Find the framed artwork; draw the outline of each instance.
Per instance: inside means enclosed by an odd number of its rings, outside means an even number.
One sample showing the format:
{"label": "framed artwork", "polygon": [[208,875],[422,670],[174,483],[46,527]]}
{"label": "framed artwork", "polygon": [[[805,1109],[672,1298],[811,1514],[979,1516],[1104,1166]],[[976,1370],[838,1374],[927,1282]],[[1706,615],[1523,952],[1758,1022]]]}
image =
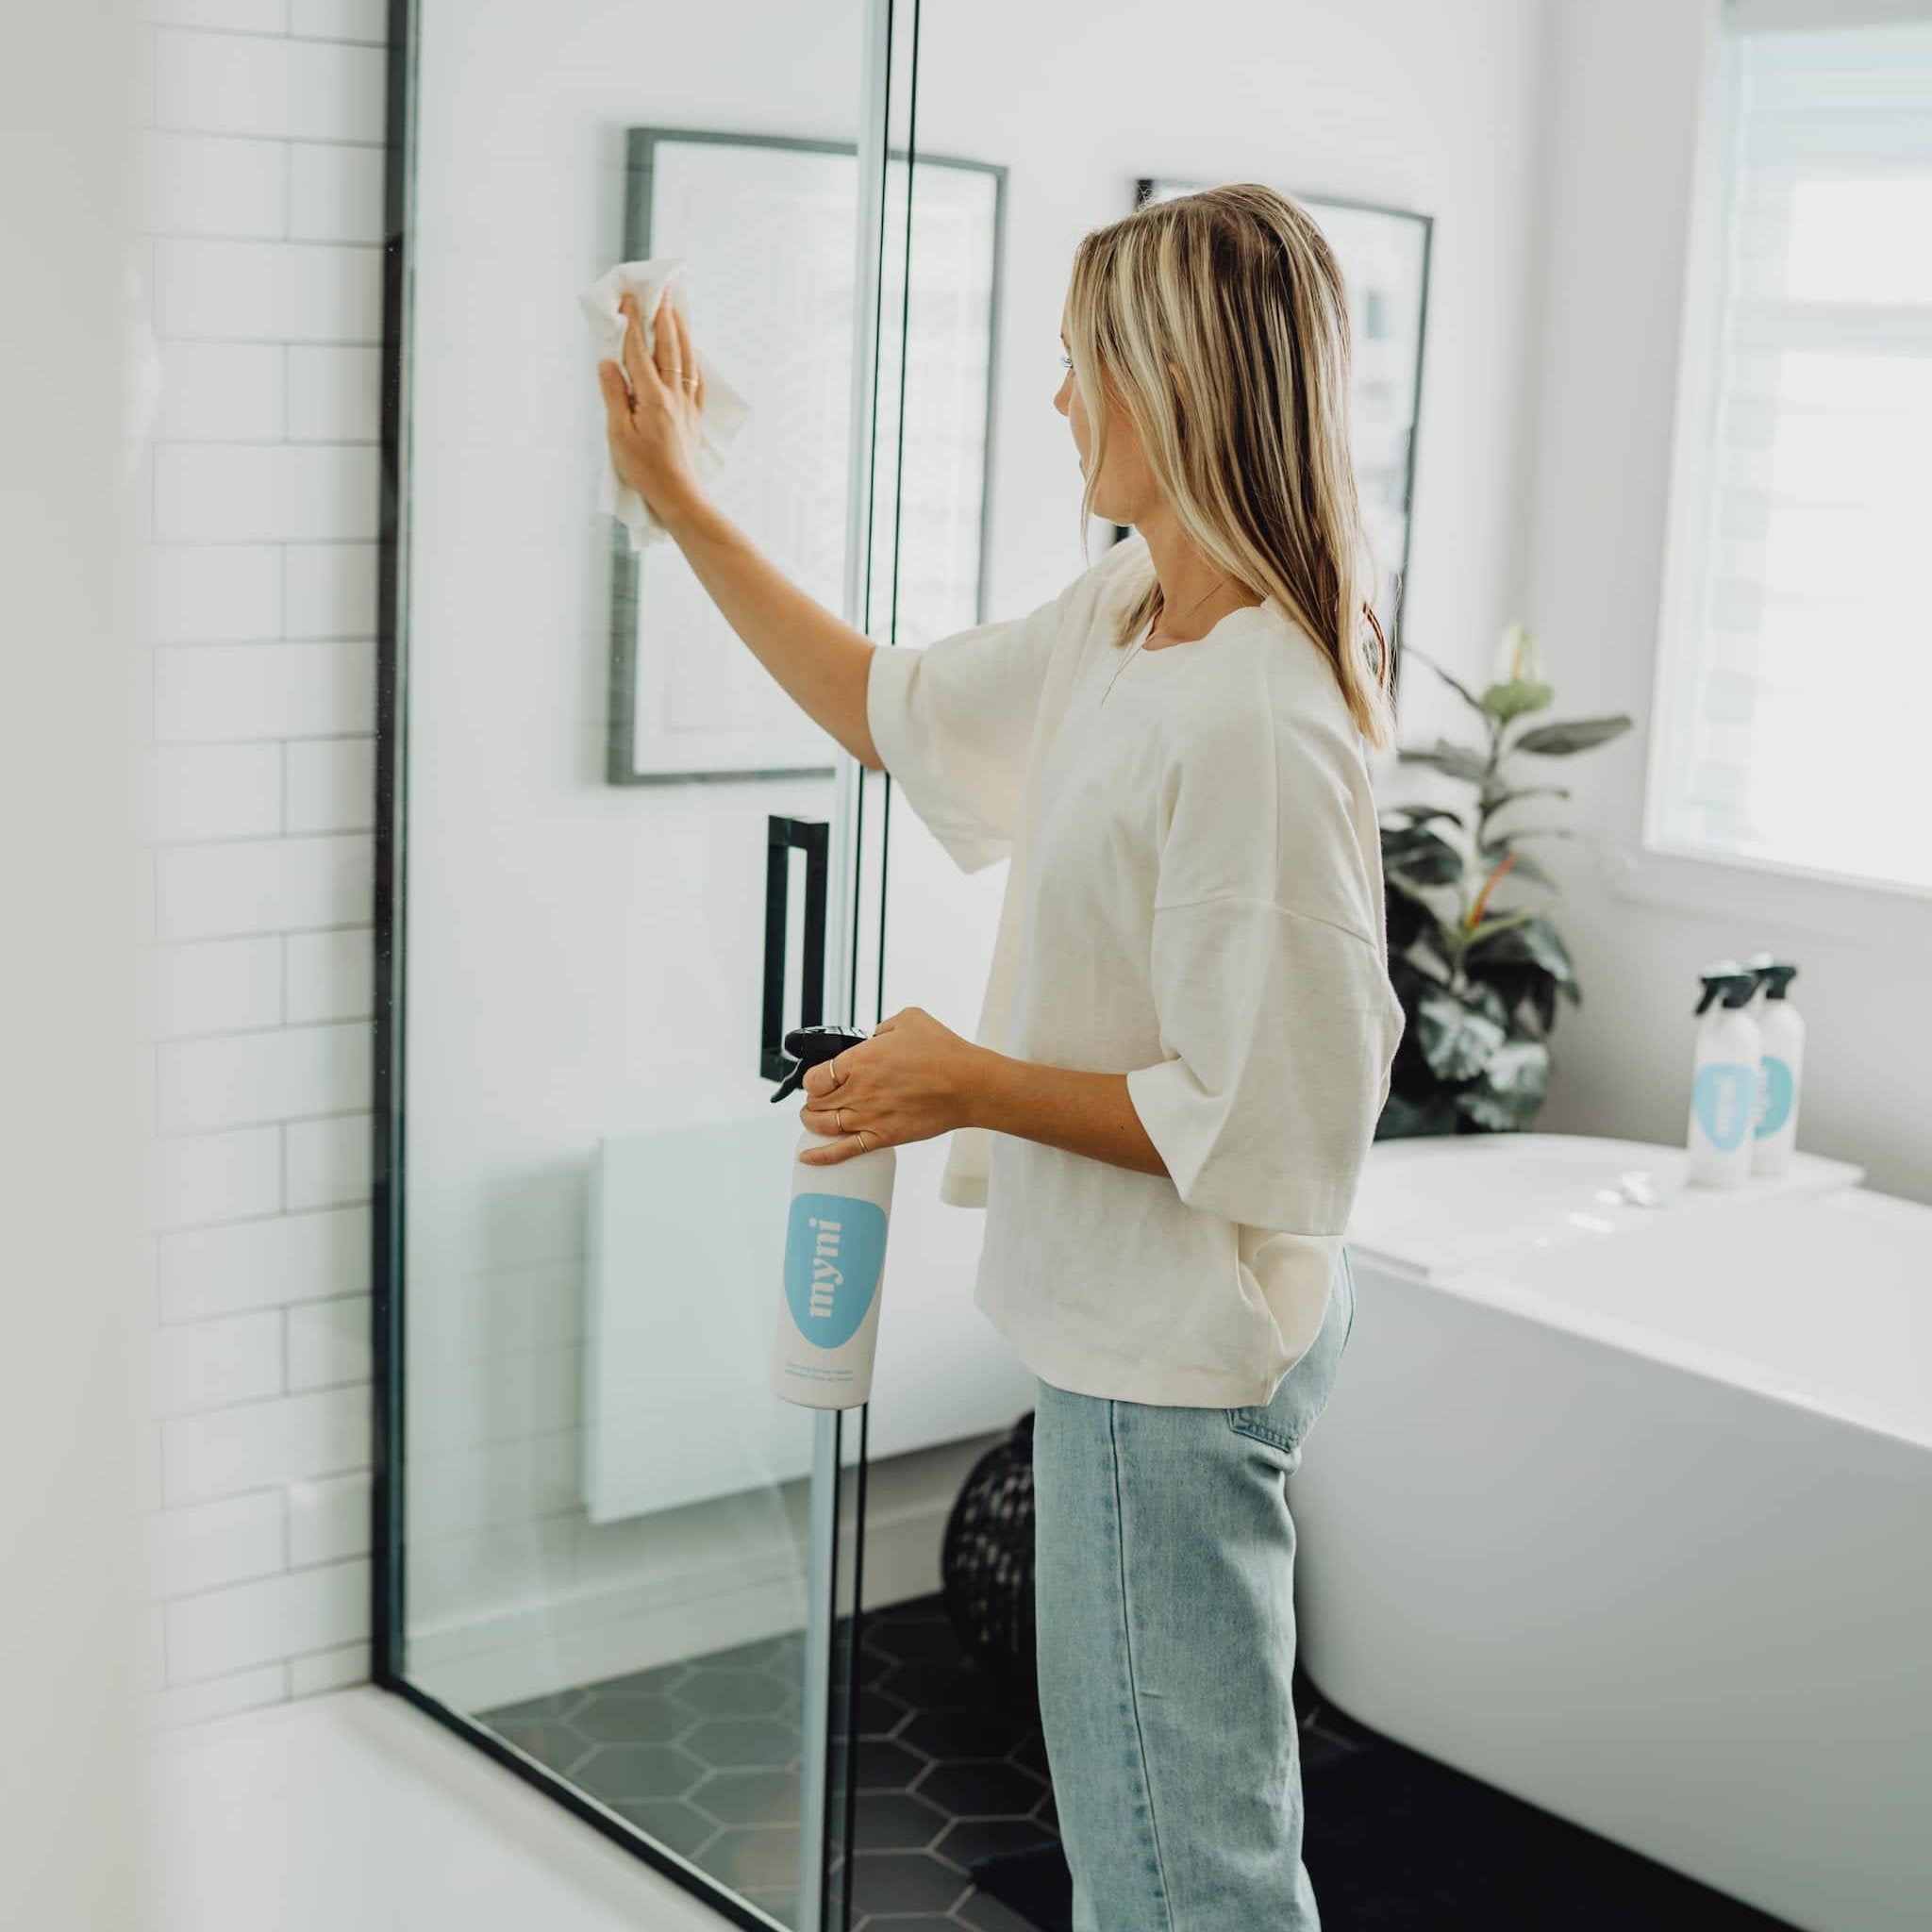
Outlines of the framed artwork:
{"label": "framed artwork", "polygon": [[[1357,489],[1379,571],[1375,611],[1393,639],[1408,566],[1416,441],[1421,391],[1432,217],[1409,211],[1284,190],[1314,218],[1336,254],[1347,289],[1353,350],[1352,436]],[[1136,206],[1186,193],[1201,184],[1142,178],[1139,185]]]}
{"label": "framed artwork", "polygon": [[[751,410],[709,491],[783,572],[833,610],[842,606],[848,504],[858,165],[851,144],[655,128],[628,130],[623,259],[682,257],[691,265],[688,295],[697,346],[750,401]],[[919,156],[888,171],[886,234],[908,238],[882,268],[880,391],[874,403],[874,586],[888,585],[896,639],[917,643],[981,622],[1005,169]],[[608,782],[625,785],[832,773],[830,743],[732,632],[672,541],[631,551],[627,532],[613,523]]]}

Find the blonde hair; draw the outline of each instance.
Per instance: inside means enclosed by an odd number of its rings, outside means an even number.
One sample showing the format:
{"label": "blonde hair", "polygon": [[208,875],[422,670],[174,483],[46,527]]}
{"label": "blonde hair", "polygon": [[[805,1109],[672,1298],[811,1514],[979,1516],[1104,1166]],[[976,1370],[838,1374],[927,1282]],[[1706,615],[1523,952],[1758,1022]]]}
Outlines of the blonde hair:
{"label": "blonde hair", "polygon": [[[1286,196],[1260,185],[1238,183],[1153,203],[1083,238],[1074,254],[1067,307],[1068,347],[1093,434],[1082,507],[1084,530],[1106,450],[1110,392],[1138,429],[1153,478],[1191,542],[1227,576],[1283,608],[1329,657],[1348,708],[1369,743],[1380,748],[1393,739],[1391,653],[1369,599],[1374,577],[1354,475],[1349,441],[1350,334],[1343,281],[1330,246],[1307,213]],[[1124,643],[1163,609],[1158,580],[1128,606],[1118,641]]]}

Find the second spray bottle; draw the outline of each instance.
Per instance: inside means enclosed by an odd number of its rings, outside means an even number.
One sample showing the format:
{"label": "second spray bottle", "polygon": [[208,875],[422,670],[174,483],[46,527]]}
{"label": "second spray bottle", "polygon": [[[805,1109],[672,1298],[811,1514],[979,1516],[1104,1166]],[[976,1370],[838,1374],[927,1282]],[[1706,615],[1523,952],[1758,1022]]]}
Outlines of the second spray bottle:
{"label": "second spray bottle", "polygon": [[1741,964],[1728,959],[1710,966],[1700,975],[1703,985],[1688,1139],[1690,1182],[1706,1186],[1735,1185],[1753,1175],[1777,1175],[1789,1168],[1793,1151],[1805,1036],[1804,1023],[1787,994],[1797,966],[1761,953]]}

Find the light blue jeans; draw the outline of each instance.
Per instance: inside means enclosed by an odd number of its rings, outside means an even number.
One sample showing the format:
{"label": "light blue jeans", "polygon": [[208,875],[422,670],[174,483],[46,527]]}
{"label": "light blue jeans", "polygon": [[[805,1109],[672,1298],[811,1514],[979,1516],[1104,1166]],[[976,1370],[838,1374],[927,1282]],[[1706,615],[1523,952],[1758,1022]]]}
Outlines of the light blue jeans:
{"label": "light blue jeans", "polygon": [[1295,1641],[1292,1580],[1295,1537],[1283,1479],[1300,1464],[1303,1441],[1329,1397],[1354,1317],[1355,1286],[1344,1250],[1321,1332],[1266,1405],[1232,1408],[1153,1405],[1091,1397],[1040,1381],[1034,1430],[1038,1676],[1043,1731],[1061,1834],[1074,1881],[1074,1932],[1319,1932],[1319,1912],[1301,1856],[1303,1822],[1298,1731],[1291,1693]]}

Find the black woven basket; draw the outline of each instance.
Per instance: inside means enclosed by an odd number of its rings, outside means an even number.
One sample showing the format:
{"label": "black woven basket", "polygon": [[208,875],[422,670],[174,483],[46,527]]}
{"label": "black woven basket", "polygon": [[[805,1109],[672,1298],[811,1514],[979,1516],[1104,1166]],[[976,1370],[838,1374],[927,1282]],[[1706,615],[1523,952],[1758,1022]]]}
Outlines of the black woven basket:
{"label": "black woven basket", "polygon": [[1035,1555],[1032,1454],[1034,1415],[1030,1410],[1018,1421],[1008,1439],[984,1454],[970,1473],[948,1517],[941,1552],[942,1602],[962,1652],[1030,1698],[1036,1691]]}

